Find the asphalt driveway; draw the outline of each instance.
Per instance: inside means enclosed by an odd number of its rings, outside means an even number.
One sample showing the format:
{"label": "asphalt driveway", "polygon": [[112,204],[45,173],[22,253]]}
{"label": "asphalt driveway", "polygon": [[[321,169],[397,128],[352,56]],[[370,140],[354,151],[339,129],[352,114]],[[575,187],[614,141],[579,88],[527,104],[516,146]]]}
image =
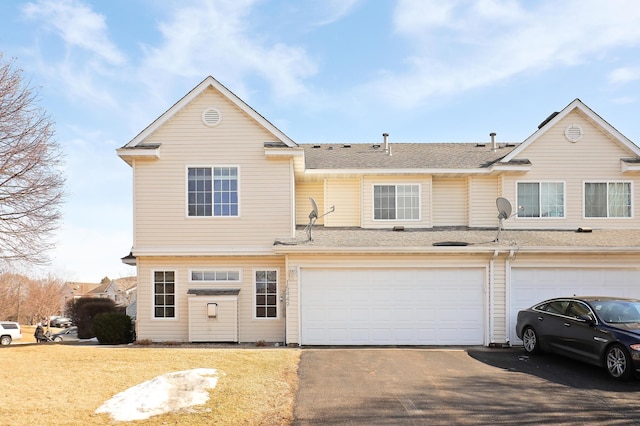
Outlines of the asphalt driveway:
{"label": "asphalt driveway", "polygon": [[361,348],[337,349],[303,349],[299,369],[299,388],[294,411],[295,425],[324,424],[430,424],[606,424],[611,425],[640,424],[640,380],[622,383],[609,380],[605,370],[552,355],[526,356],[521,349],[495,349],[481,348],[459,349],[377,349]]}

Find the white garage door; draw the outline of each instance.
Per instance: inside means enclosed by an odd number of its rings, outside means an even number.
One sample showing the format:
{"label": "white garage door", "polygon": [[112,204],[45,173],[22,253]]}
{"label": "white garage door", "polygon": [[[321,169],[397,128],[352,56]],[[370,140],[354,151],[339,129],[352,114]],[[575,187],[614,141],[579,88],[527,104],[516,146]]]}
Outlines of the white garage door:
{"label": "white garage door", "polygon": [[608,268],[512,268],[511,273],[511,280],[510,335],[510,343],[515,344],[522,344],[515,332],[518,311],[529,307],[538,302],[549,298],[575,295],[584,296],[598,296],[602,295],[624,297],[640,298],[640,269]]}
{"label": "white garage door", "polygon": [[484,269],[461,268],[457,269],[303,269],[301,275],[301,344],[308,345],[455,345],[472,345],[483,344]]}

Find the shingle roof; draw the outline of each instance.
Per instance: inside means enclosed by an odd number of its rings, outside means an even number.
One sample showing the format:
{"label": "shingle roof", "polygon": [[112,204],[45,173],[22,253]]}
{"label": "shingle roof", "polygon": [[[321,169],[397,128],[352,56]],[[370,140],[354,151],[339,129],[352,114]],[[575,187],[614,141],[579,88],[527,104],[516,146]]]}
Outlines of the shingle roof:
{"label": "shingle roof", "polygon": [[391,154],[385,152],[384,144],[359,144],[304,144],[298,145],[304,149],[306,169],[447,169],[464,169],[487,168],[514,150],[520,144],[498,144],[497,149],[493,150],[490,143],[389,143]]}
{"label": "shingle roof", "polygon": [[[278,252],[312,252],[316,253],[363,252],[420,252],[485,251],[508,248],[533,251],[547,250],[584,252],[611,251],[640,253],[640,229],[598,230],[591,232],[576,232],[576,230],[503,230],[500,234],[499,241],[495,241],[497,236],[497,229],[476,229],[448,227],[424,229],[407,229],[403,231],[395,231],[388,229],[329,228],[320,226],[312,228],[313,241],[307,241],[307,236],[303,229],[299,229],[295,239],[275,241],[274,249]],[[446,243],[440,247],[433,244]]]}

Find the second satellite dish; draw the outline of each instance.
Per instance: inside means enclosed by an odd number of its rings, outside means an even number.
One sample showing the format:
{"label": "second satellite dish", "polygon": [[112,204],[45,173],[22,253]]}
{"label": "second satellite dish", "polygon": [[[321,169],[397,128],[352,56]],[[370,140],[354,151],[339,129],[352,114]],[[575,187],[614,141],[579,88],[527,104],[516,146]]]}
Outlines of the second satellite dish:
{"label": "second satellite dish", "polygon": [[499,196],[496,200],[496,205],[499,213],[498,217],[499,221],[498,232],[494,242],[498,242],[499,240],[500,234],[503,229],[503,223],[505,219],[511,217],[512,212],[512,208],[511,204],[507,199]]}
{"label": "second satellite dish", "polygon": [[307,232],[308,241],[312,241],[312,233],[311,235],[312,228],[318,218],[325,216],[334,211],[335,211],[335,206],[332,206],[329,211],[319,216],[319,212],[317,204],[314,199],[311,197],[309,197],[312,206],[312,210],[309,214],[309,222],[305,229],[306,234]]}

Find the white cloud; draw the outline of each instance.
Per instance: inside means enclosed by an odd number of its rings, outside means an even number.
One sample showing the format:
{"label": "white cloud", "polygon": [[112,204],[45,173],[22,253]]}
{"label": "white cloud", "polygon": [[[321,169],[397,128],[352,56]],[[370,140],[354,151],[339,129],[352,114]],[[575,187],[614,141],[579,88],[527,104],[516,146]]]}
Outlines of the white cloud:
{"label": "white cloud", "polygon": [[125,61],[125,57],[115,45],[109,41],[107,27],[104,16],[92,11],[90,7],[77,0],[39,0],[34,3],[27,3],[22,9],[26,18],[43,21],[46,26],[53,28],[58,35],[70,46],[79,47],[93,53],[109,63],[114,64],[121,64]]}
{"label": "white cloud", "polygon": [[354,10],[361,2],[360,0],[326,0],[319,2],[314,0],[304,2],[303,6],[306,10],[310,10],[313,15],[321,17],[316,19],[315,26],[322,26],[329,25],[342,19]]}
{"label": "white cloud", "polygon": [[[202,77],[211,74],[232,87],[237,91],[243,91],[243,82],[256,74],[270,83],[275,96],[288,98],[304,94],[307,90],[302,80],[316,73],[316,66],[303,48],[289,45],[277,41],[267,40],[251,32],[249,15],[255,2],[251,0],[237,1],[208,1],[202,0],[196,5],[180,6],[170,14],[172,19],[159,23],[159,29],[164,39],[164,43],[158,47],[147,47],[143,73],[148,76],[159,74],[161,70],[165,78],[180,77]],[[153,87],[159,87],[158,82],[154,81]]]}
{"label": "white cloud", "polygon": [[640,68],[623,67],[613,70],[608,76],[608,80],[609,84],[616,85],[623,85],[633,81],[640,80]]}
{"label": "white cloud", "polygon": [[417,106],[433,95],[455,93],[496,83],[524,73],[540,73],[556,67],[565,67],[600,59],[612,49],[640,44],[640,11],[635,2],[622,0],[606,3],[595,0],[590,1],[578,0],[559,2],[551,1],[531,3],[491,0],[470,3],[465,1],[446,2],[415,0],[405,0],[398,3],[393,19],[396,32],[414,46],[412,55],[406,58],[406,69],[402,71],[381,70],[379,77],[361,90],[370,92],[374,86],[388,102],[407,107]]}

